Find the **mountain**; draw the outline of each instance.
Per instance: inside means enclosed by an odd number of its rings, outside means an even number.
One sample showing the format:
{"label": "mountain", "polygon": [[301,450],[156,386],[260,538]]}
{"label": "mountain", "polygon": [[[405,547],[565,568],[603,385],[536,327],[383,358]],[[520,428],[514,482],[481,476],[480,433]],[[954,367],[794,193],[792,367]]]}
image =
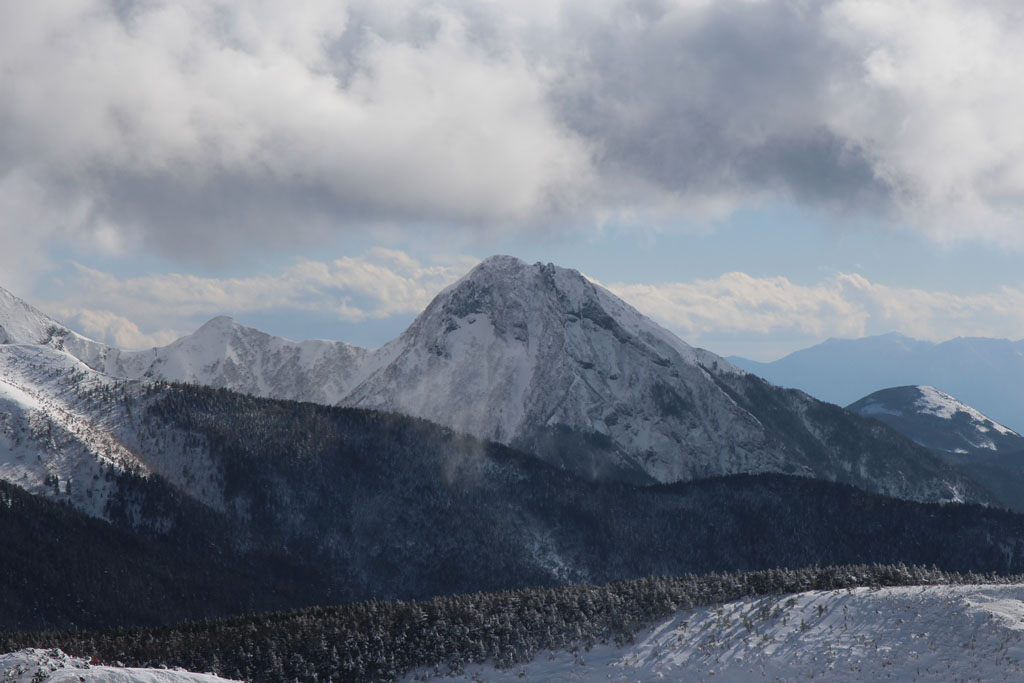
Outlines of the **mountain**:
{"label": "mountain", "polygon": [[340,342],[317,340],[294,342],[239,325],[226,316],[215,317],[192,334],[163,347],[137,351],[126,351],[86,338],[47,316],[0,287],[0,344],[42,345],[71,354],[95,370],[114,377],[136,379],[150,378],[231,388],[256,395],[333,404],[347,395],[363,376],[374,368],[375,353]]}
{"label": "mountain", "polygon": [[218,317],[170,346],[131,353],[86,340],[8,295],[0,319],[9,340],[40,344],[74,355],[94,369],[116,377],[192,382],[266,396],[386,410],[427,419],[477,437],[511,445],[556,465],[595,479],[611,478],[641,483],[668,482],[739,473],[785,472],[854,484],[867,489],[915,500],[987,500],[988,494],[920,450],[878,427],[801,394],[774,388],[707,351],[694,349],[576,271],[499,256],[485,260],[454,285],[441,292],[403,334],[380,349],[369,351],[334,342],[290,342]]}
{"label": "mountain", "polygon": [[0,286],[0,345],[40,345],[67,352],[94,368],[102,365],[108,355],[120,353],[117,349],[82,336],[44,314]]}
{"label": "mountain", "polygon": [[988,457],[1019,453],[1024,455],[1024,437],[944,392],[930,386],[902,386],[877,391],[847,406],[847,410],[882,421],[922,446],[946,453]]}
{"label": "mountain", "polygon": [[485,440],[507,444],[588,478],[662,483],[741,473],[784,472],[853,484],[866,489],[913,500],[989,500],[989,494],[937,459],[880,426],[821,403],[801,393],[775,388],[709,352],[691,347],[576,271],[500,256],[489,258],[437,296],[403,334],[380,349],[370,351],[328,341],[290,342],[218,317],[170,346],[131,353],[91,342],[8,296],[0,318],[10,340],[42,344],[74,355],[94,369],[116,377],[191,382],[266,396],[396,412],[432,421]]}
{"label": "mountain", "polygon": [[[133,469],[106,462],[81,479],[74,469],[32,496],[10,484],[0,482],[0,547],[5,549],[5,571],[0,573],[0,594],[6,595],[0,629],[108,626],[214,616],[233,612],[372,599],[413,599],[445,594],[710,571],[867,562],[905,562],[961,571],[1024,572],[1024,516],[973,505],[939,505],[901,501],[834,483],[778,474],[746,475],[656,486],[586,479],[501,445],[485,442],[432,423],[396,414],[267,399],[198,386],[127,382],[75,391],[80,379],[64,372],[53,380],[79,415],[99,415],[141,466]],[[60,449],[42,452],[43,464],[60,461]],[[109,521],[87,517],[75,508],[84,499],[84,510]]]}
{"label": "mountain", "polygon": [[851,404],[847,409],[883,422],[919,444],[930,449],[966,476],[982,484],[1003,504],[1024,513],[1024,437],[942,391],[929,386],[908,386],[880,390]]}
{"label": "mountain", "polygon": [[[394,359],[357,387],[342,403],[415,415],[490,440],[513,444],[595,478],[612,473],[626,479],[666,482],[745,471],[782,469],[782,454],[770,451],[757,420],[728,397],[704,368],[720,361],[713,355],[689,346],[575,271],[537,264],[532,266],[510,257],[494,257],[484,262],[457,283],[439,294],[404,334],[383,349]],[[571,449],[567,434],[586,436],[584,448]],[[722,360],[721,372],[737,372]]]}
{"label": "mountain", "polygon": [[87,408],[83,397],[89,392],[109,390],[115,380],[92,370],[70,354],[45,346],[0,344],[0,477],[33,493],[61,499],[94,516],[100,516],[111,490],[106,470],[148,473],[148,469],[136,454],[125,447],[113,426],[120,421],[110,415],[119,412],[116,404]]}
{"label": "mountain", "polygon": [[924,385],[940,387],[999,422],[1019,432],[1024,430],[1024,341],[983,338],[958,338],[940,343],[921,341],[893,333],[859,339],[832,339],[769,363],[753,361],[738,357],[729,357],[730,362],[777,385],[798,388],[817,398],[840,405],[846,405],[875,391],[895,386]]}
{"label": "mountain", "polygon": [[122,380],[97,372],[70,354],[45,345],[0,344],[0,477],[33,493],[69,503],[92,516],[105,517],[105,509],[116,490],[113,479],[124,474],[146,478],[156,474],[204,504],[220,510],[224,501],[218,487],[219,476],[204,449],[165,425],[155,426],[142,423],[146,405],[157,396],[152,385]]}

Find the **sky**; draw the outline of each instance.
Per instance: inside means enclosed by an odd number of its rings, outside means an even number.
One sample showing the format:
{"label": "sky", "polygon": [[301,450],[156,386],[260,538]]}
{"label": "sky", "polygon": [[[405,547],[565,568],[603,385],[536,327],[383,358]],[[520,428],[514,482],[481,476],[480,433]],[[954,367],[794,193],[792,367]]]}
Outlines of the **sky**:
{"label": "sky", "polygon": [[436,293],[492,253],[577,268],[696,346],[766,361],[829,338],[896,332],[937,341],[959,336],[1024,338],[1024,42],[1024,7],[1017,1],[917,0],[554,0],[492,1],[38,0],[0,5],[0,284],[87,336],[132,349],[167,343],[218,314],[293,339],[319,337],[376,347],[399,333]]}

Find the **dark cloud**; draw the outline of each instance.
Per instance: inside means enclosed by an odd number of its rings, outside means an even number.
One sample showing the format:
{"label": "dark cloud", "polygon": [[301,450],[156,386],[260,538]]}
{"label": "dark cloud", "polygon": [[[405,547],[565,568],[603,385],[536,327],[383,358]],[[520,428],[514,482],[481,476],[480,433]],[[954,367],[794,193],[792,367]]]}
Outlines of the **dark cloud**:
{"label": "dark cloud", "polygon": [[792,197],[801,203],[821,206],[838,211],[877,213],[892,205],[893,192],[889,184],[878,178],[871,164],[859,149],[853,147],[828,130],[818,129],[791,138],[771,138],[740,155],[737,165],[738,174],[745,184]]}
{"label": "dark cloud", "polygon": [[[671,1],[473,3],[454,0],[426,5],[364,2],[241,3],[84,1],[76,3],[18,5],[0,13],[0,237],[24,236],[29,223],[38,246],[60,237],[112,249],[144,245],[176,258],[230,257],[231,248],[278,248],[337,230],[409,223],[475,231],[595,222],[621,212],[671,216],[707,204],[725,212],[749,202],[778,198],[850,213],[868,210],[946,237],[979,237],[1015,243],[1024,208],[1024,102],[1016,85],[1024,75],[1024,49],[1017,38],[1023,20],[1010,3],[915,2]],[[33,214],[32,197],[48,201]]]}
{"label": "dark cloud", "polygon": [[610,21],[584,17],[572,21],[579,29],[569,54],[574,56],[553,93],[560,113],[570,125],[601,149],[600,166],[615,175],[642,178],[669,192],[783,194],[804,202],[837,205],[850,201],[863,208],[866,198],[875,208],[886,203],[888,191],[859,150],[827,128],[828,89],[833,72],[844,56],[822,33],[820,11],[802,9],[796,4],[719,2],[699,11],[665,2],[623,6]]}

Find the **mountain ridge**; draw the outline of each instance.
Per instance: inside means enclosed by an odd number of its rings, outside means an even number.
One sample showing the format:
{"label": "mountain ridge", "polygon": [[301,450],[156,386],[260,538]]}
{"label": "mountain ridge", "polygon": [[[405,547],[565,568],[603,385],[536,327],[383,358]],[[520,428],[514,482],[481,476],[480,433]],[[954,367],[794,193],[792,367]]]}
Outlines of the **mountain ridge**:
{"label": "mountain ridge", "polygon": [[[86,339],[22,303],[0,311],[0,325],[16,331],[21,337],[74,355],[97,372],[128,379],[190,382],[274,398],[392,411],[426,419],[479,438],[510,445],[582,476],[647,483],[678,481],[740,473],[781,472],[844,482],[912,500],[989,500],[987,492],[924,451],[872,423],[825,407],[807,395],[774,388],[708,351],[694,348],[578,272],[548,264],[528,264],[507,255],[488,258],[436,296],[403,334],[373,351],[322,340],[291,342],[217,316],[193,333],[166,346],[143,351],[123,351]],[[172,480],[184,480],[184,470],[170,468]]]}

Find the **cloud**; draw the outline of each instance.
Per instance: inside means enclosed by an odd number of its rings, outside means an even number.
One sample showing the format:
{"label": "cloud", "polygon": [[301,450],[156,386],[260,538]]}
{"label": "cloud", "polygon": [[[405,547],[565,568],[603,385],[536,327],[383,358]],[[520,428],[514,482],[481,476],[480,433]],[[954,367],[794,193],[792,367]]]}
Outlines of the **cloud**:
{"label": "cloud", "polygon": [[1024,26],[1024,12],[1018,3],[997,1],[980,4],[959,0],[880,2],[873,0],[844,0],[825,12],[824,34],[842,53],[856,59],[856,69],[836,74],[828,124],[839,137],[864,150],[876,176],[894,191],[894,204],[907,219],[945,241],[971,235],[1018,246],[1024,241],[1019,224],[1024,215],[1024,132],[1017,123],[1024,112],[1024,97],[1011,84],[1024,76],[1024,47],[1016,37]]}
{"label": "cloud", "polygon": [[[732,271],[717,278],[657,284],[610,283],[607,288],[687,341],[717,352],[769,357],[831,337],[851,338],[897,331],[912,337],[939,341],[958,336],[1024,338],[1024,290],[1007,286],[969,295],[880,284],[855,273],[838,273],[813,284],[798,284],[785,277],[756,277]],[[461,277],[478,262],[471,256],[444,258],[425,263],[399,250],[374,248],[363,255],[326,261],[301,261],[273,275],[247,278],[215,278],[173,273],[126,278],[79,265],[60,289],[62,300],[38,303],[44,310],[86,335],[125,348],[146,348],[168,343],[216,315],[242,316],[255,313],[309,314],[362,325],[378,320],[410,318],[420,312],[439,291]]]}
{"label": "cloud", "polygon": [[574,31],[563,36],[566,64],[553,96],[561,115],[600,151],[599,176],[625,192],[605,194],[621,204],[643,195],[653,201],[669,196],[684,208],[716,203],[723,211],[762,200],[783,198],[840,215],[871,215],[913,227],[941,241],[976,239],[1021,247],[1024,243],[1024,132],[1017,123],[1024,114],[1024,96],[1014,84],[1024,78],[1024,48],[1018,38],[1024,26],[1024,13],[1015,2],[974,3],[961,0],[838,0],[820,3],[724,1],[711,3],[683,2],[616,3],[610,11],[572,9]]}
{"label": "cloud", "polygon": [[45,310],[84,334],[124,348],[143,348],[163,344],[191,331],[205,319],[220,314],[236,315],[255,312],[309,312],[343,321],[357,322],[419,313],[439,291],[462,276],[478,261],[471,257],[450,257],[427,265],[400,251],[375,247],[361,257],[346,257],[327,262],[304,260],[275,275],[245,278],[214,278],[174,273],[125,278],[81,265],[62,289],[62,301],[41,304]]}
{"label": "cloud", "polygon": [[182,335],[178,332],[171,330],[158,330],[152,333],[143,333],[136,323],[124,317],[107,310],[59,307],[59,314],[66,323],[87,336],[126,349],[142,349],[166,345]]}
{"label": "cloud", "polygon": [[[185,2],[120,3],[80,0],[0,8],[0,122],[0,173],[18,170],[52,192],[75,236],[85,243],[145,246],[182,258],[229,253],[243,237],[260,246],[283,245],[333,229],[384,222],[457,223],[521,221],[571,199],[589,172],[588,150],[581,138],[555,120],[545,102],[546,86],[544,73],[515,52],[493,55],[469,37],[463,15],[442,7],[346,5],[330,2],[275,3]],[[5,233],[23,228],[4,216]]]}
{"label": "cloud", "polygon": [[335,231],[379,229],[489,231],[621,221],[670,223],[719,216],[741,207],[781,198],[842,215],[873,214],[944,240],[977,239],[1020,247],[1024,204],[1024,98],[1018,85],[1024,78],[1024,12],[1011,0],[977,3],[960,0],[834,0],[818,3],[766,0],[477,3],[455,0],[428,3],[307,0],[299,2],[41,0],[0,6],[0,238],[44,255],[54,242],[108,255],[150,250],[181,260],[231,260],[240,250],[283,248]]}
{"label": "cloud", "polygon": [[820,340],[829,337],[855,337],[897,331],[912,337],[941,341],[957,336],[981,336],[1024,339],[1024,290],[1006,287],[975,295],[957,295],[946,292],[894,287],[869,281],[860,275],[841,273],[812,285],[799,285],[783,277],[758,278],[734,271],[715,279],[654,285],[613,283],[607,288],[692,343],[700,345],[702,340],[727,336],[744,340],[749,348],[755,348],[758,340],[769,341],[774,338],[804,336]]}

